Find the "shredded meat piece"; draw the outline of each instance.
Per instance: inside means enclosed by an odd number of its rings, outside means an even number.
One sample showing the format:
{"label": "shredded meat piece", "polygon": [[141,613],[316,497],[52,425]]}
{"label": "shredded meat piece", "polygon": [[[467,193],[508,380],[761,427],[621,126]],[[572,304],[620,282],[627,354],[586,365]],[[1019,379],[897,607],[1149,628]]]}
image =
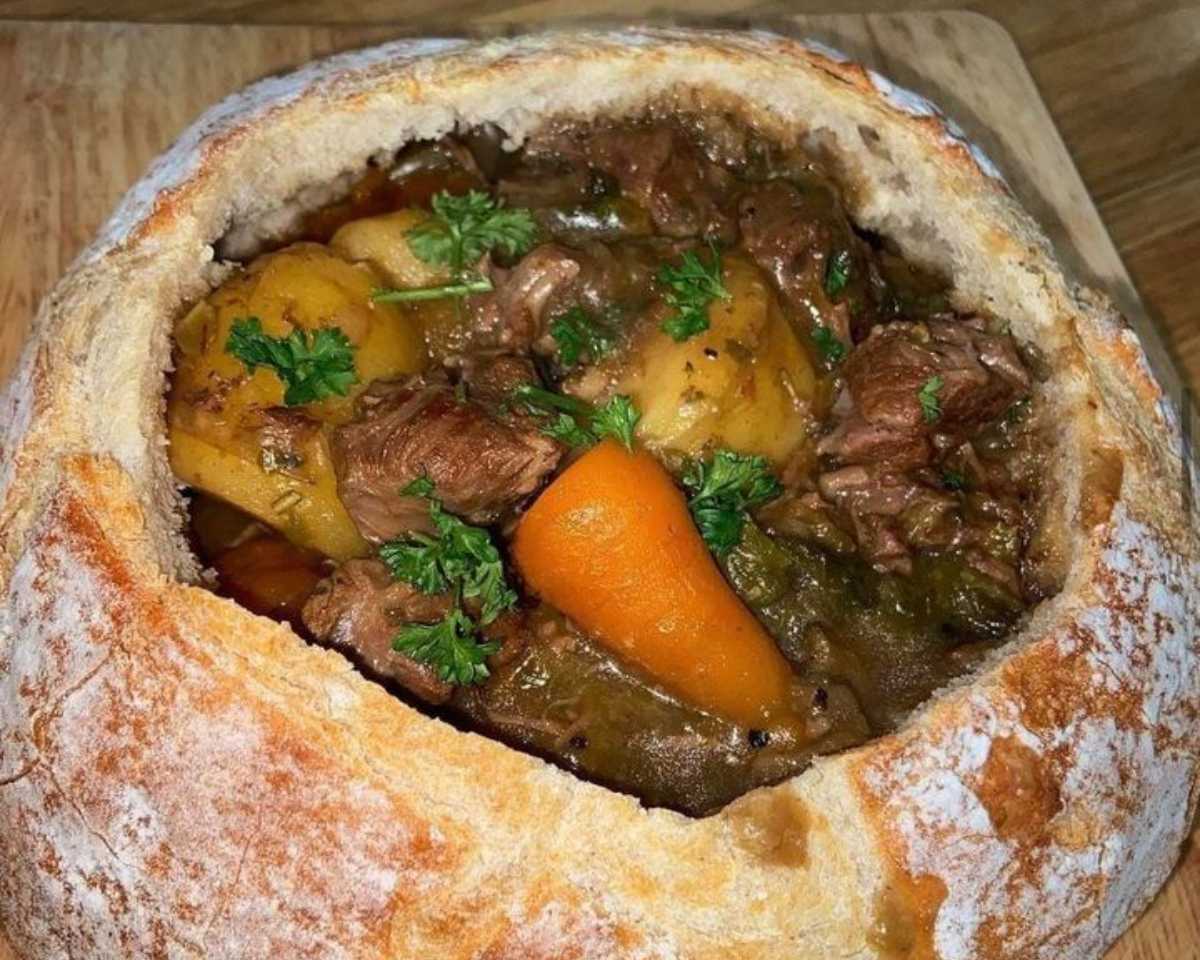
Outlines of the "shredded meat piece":
{"label": "shredded meat piece", "polygon": [[664,126],[648,128],[621,126],[587,130],[586,135],[553,137],[538,149],[556,151],[568,158],[608,173],[617,180],[623,194],[641,205],[649,212],[658,232],[671,237],[711,236],[729,244],[737,238],[737,220],[723,207],[722,199],[731,193],[732,175],[722,167],[711,162],[680,129]]}
{"label": "shredded meat piece", "polygon": [[926,486],[912,478],[881,467],[853,465],[820,475],[818,482],[822,496],[844,511],[851,519],[859,546],[865,558],[878,569],[906,573],[911,572],[911,546],[949,547],[955,545],[961,526],[956,515],[957,501],[953,495]]}
{"label": "shredded meat piece", "polygon": [[580,272],[580,263],[572,252],[557,244],[545,244],[535,248],[527,254],[510,270],[491,263],[487,268],[494,288],[491,292],[471,298],[468,304],[474,315],[475,326],[485,333],[492,342],[510,349],[526,349],[542,335],[548,304],[555,294],[568,287]]}
{"label": "shredded meat piece", "polygon": [[422,500],[400,494],[410,482],[427,475],[447,510],[476,523],[492,523],[533,491],[556,466],[563,449],[531,424],[503,417],[468,395],[463,398],[442,374],[374,384],[359,399],[359,418],[336,429],[331,437],[339,495],[363,536],[377,543],[413,529],[428,529],[428,509]]}
{"label": "shredded meat piece", "polygon": [[330,577],[319,584],[303,608],[303,622],[317,638],[348,650],[375,676],[392,679],[429,703],[443,703],[451,696],[452,686],[438,678],[434,669],[392,649],[392,643],[401,624],[408,622],[437,622],[450,610],[449,596],[422,594],[410,585],[393,580],[385,565],[378,560],[352,559],[341,564]]}

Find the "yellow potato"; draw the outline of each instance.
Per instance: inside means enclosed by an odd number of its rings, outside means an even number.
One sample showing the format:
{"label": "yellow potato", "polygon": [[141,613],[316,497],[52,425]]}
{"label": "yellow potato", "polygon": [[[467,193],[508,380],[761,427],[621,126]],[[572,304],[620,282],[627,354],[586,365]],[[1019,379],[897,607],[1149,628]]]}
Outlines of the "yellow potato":
{"label": "yellow potato", "polygon": [[369,263],[381,273],[388,286],[406,289],[432,286],[447,283],[450,278],[446,266],[425,263],[413,254],[406,237],[407,232],[429,219],[430,213],[416,208],[407,208],[392,213],[355,220],[345,224],[331,237],[330,246],[334,251],[353,261]]}
{"label": "yellow potato", "polygon": [[761,455],[778,464],[796,452],[808,439],[819,382],[812,362],[783,313],[765,277],[755,265],[738,254],[724,256],[723,281],[731,297],[710,304],[710,329],[679,344],[658,328],[670,309],[655,310],[617,382],[614,391],[631,395],[642,414],[637,434],[650,449],[696,455],[720,447]]}
{"label": "yellow potato", "polygon": [[[370,381],[420,371],[427,361],[420,325],[402,310],[370,301],[370,291],[384,282],[369,264],[351,264],[318,245],[303,243],[257,259],[247,270],[232,277],[185,316],[176,326],[177,369],[167,410],[172,465],[182,481],[228,501],[275,526],[298,543],[338,558],[365,551],[365,546],[336,495],[336,485],[325,436],[327,429],[352,417],[354,398]],[[345,397],[333,397],[297,408],[323,426],[304,438],[296,451],[299,461],[279,470],[260,446],[264,411],[283,404],[284,385],[272,369],[261,367],[250,375],[240,360],[224,351],[234,322],[256,316],[269,336],[285,336],[296,326],[309,330],[337,326],[355,346],[357,381]]]}
{"label": "yellow potato", "polygon": [[171,467],[182,482],[220,497],[275,528],[297,545],[317,551],[339,561],[368,553],[368,545],[361,537],[338,496],[325,435],[319,432],[304,448],[304,467],[294,470],[267,472],[259,461],[247,458],[242,451],[231,451],[180,428],[171,430],[170,457]]}

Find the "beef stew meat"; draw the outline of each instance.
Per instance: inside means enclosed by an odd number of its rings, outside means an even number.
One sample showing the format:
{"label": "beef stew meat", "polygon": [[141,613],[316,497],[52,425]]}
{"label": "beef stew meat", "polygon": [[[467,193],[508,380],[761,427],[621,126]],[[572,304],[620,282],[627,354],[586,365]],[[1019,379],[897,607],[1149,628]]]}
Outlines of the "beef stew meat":
{"label": "beef stew meat", "polygon": [[[476,523],[492,523],[537,488],[557,464],[563,449],[533,425],[504,416],[491,388],[476,394],[464,378],[461,391],[440,374],[394,382],[376,381],[359,397],[357,418],[333,430],[330,437],[340,496],[361,534],[370,542],[382,542],[428,525],[428,511],[418,499],[404,493],[409,484],[421,477],[429,477],[447,509]],[[504,377],[496,362],[480,370]],[[491,393],[491,409],[482,400]]]}
{"label": "beef stew meat", "polygon": [[[181,388],[170,401],[174,445],[213,422],[212,465],[193,493],[194,542],[226,593],[292,623],[311,640],[344,651],[366,674],[414,703],[652,804],[702,816],[749,790],[797,774],[816,757],[892,730],[930,695],[999,645],[1048,589],[1045,569],[1033,570],[1030,543],[1039,528],[1042,426],[1035,357],[997,318],[953,311],[945,284],[851,222],[835,178],[805,147],[776,144],[720,115],[654,114],[623,122],[553,121],[515,152],[492,127],[406,148],[391,166],[373,167],[345,200],[309,214],[296,240],[327,242],[341,227],[367,220],[391,250],[336,267],[366,277],[351,309],[318,284],[293,276],[274,294],[283,312],[255,332],[224,314],[219,291],[180,322],[178,363],[193,364],[197,341],[212,371],[186,381],[223,385],[217,408]],[[671,677],[689,662],[635,655],[636,641],[586,629],[588,595],[557,610],[525,578],[515,543],[527,514],[563,497],[556,483],[597,442],[626,443],[689,498],[696,529],[670,529],[703,542],[730,595],[754,616],[788,671],[785,709],[765,711],[761,725],[701,703]],[[637,570],[613,572],[607,558],[562,557],[574,577],[620,577],[632,609],[649,609]],[[567,525],[592,523],[605,506],[585,500],[561,508]],[[389,339],[402,329],[423,331],[425,353],[401,352]],[[340,380],[320,365],[341,348],[355,373]],[[231,322],[240,336],[264,336],[261,353],[237,352]],[[649,492],[632,485],[614,494],[640,505]],[[321,319],[307,334],[294,327],[306,310]],[[248,274],[271,277],[268,250]]]}

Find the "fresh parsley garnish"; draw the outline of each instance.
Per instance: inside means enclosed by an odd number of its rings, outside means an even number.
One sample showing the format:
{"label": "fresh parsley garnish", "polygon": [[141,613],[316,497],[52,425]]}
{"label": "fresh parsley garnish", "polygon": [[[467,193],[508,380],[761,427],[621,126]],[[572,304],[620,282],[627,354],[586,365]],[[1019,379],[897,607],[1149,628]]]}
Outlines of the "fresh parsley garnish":
{"label": "fresh parsley garnish", "polygon": [[695,251],[684,252],[680,266],[666,264],[658,271],[657,278],[664,301],[676,312],[662,323],[661,329],[679,343],[709,328],[708,306],[716,299],[729,299],[730,295],[723,283],[721,257],[716,245],[710,242],[711,261],[706,265]]}
{"label": "fresh parsley garnish", "polygon": [[831,299],[836,297],[844,291],[849,281],[852,267],[852,259],[850,251],[846,249],[840,249],[830,255],[827,262],[824,280],[824,288],[826,293]]}
{"label": "fresh parsley garnish", "polygon": [[920,389],[917,394],[923,416],[927,423],[933,423],[941,417],[941,409],[938,394],[944,384],[943,378],[939,374],[929,378]]}
{"label": "fresh parsley garnish", "polygon": [[284,402],[287,406],[307,404],[334,395],[344,396],[351,385],[358,381],[354,361],[354,346],[338,327],[330,327],[309,331],[295,326],[285,338],[264,334],[259,317],[249,317],[234,321],[224,350],[240,360],[251,374],[260,366],[270,367],[285,385]]}
{"label": "fresh parsley garnish", "polygon": [[598,438],[611,437],[619,441],[627,450],[632,450],[634,430],[641,414],[634,406],[631,398],[623,395],[616,395],[595,411],[591,426],[593,434]]}
{"label": "fresh parsley garnish", "polygon": [[577,447],[588,446],[595,442],[595,437],[580,425],[574,416],[565,412],[560,412],[542,427],[542,432],[556,440],[570,447]]}
{"label": "fresh parsley garnish", "polygon": [[486,529],[470,525],[445,511],[428,478],[422,477],[409,484],[402,492],[407,495],[423,497],[429,501],[430,513],[437,535],[432,536],[415,530],[381,545],[378,553],[395,578],[411,584],[425,593],[440,593],[452,590],[466,599],[478,599],[482,624],[490,623],[503,611],[514,606],[518,597],[506,582],[502,560]]}
{"label": "fresh parsley garnish", "polygon": [[499,249],[509,256],[519,256],[530,250],[537,232],[537,226],[529,209],[504,207],[502,202],[483,192],[473,190],[463,195],[452,195],[445,190],[433,196],[431,204],[435,217],[411,229],[406,235],[410,247],[415,255],[427,263],[448,266],[454,276],[459,276],[466,267],[472,265],[486,252]]}
{"label": "fresh parsley garnish", "polygon": [[950,469],[944,469],[941,474],[942,484],[945,489],[955,491],[963,491],[967,489],[967,480],[965,476],[962,472]]}
{"label": "fresh parsley garnish", "polygon": [[595,362],[611,351],[616,341],[614,334],[606,325],[579,307],[574,307],[552,322],[549,332],[558,345],[559,359],[564,368],[571,368],[584,359]]}
{"label": "fresh parsley garnish", "polygon": [[434,216],[406,232],[406,240],[414,255],[426,263],[448,267],[451,277],[451,283],[431,287],[408,290],[376,289],[371,298],[377,302],[400,302],[464,296],[490,291],[493,285],[488,278],[472,272],[471,268],[488,251],[499,250],[512,257],[521,256],[532,247],[537,233],[537,226],[529,209],[504,207],[503,203],[484,192],[472,190],[460,196],[441,191],[433,196],[431,203]]}
{"label": "fresh parsley garnish", "polygon": [[435,667],[439,678],[444,682],[461,685],[480,683],[490,675],[485,660],[500,648],[496,642],[479,642],[475,623],[456,604],[443,620],[432,624],[411,624],[403,627],[393,641],[393,649],[417,661]]}
{"label": "fresh parsley garnish", "polygon": [[542,429],[544,433],[573,447],[591,445],[606,437],[612,437],[632,451],[633,435],[640,415],[629,396],[617,395],[598,407],[578,398],[570,397],[530,385],[523,385],[513,390],[512,399],[534,415],[553,417]]}
{"label": "fresh parsley garnish", "polygon": [[845,346],[829,327],[822,325],[817,325],[813,328],[811,336],[822,356],[829,364],[836,365],[843,360],[847,352]]}
{"label": "fresh parsley garnish", "polygon": [[729,450],[718,450],[710,462],[694,461],[682,478],[683,484],[690,492],[689,507],[703,538],[714,554],[723,558],[740,542],[748,509],[777,497],[783,491],[780,483],[770,471],[765,457],[741,455]]}

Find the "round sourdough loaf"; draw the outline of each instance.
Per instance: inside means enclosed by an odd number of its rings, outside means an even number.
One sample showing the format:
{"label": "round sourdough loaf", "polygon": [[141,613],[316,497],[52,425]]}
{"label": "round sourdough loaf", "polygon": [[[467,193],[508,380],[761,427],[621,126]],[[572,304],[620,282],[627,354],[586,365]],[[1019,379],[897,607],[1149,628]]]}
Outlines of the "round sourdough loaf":
{"label": "round sourdough loaf", "polygon": [[[809,958],[1095,958],[1133,920],[1168,874],[1194,814],[1200,734],[1197,540],[1177,416],[1149,371],[1138,341],[1104,297],[1070,283],[991,165],[929,104],[824,48],[766,34],[650,30],[549,35],[491,42],[405,41],[331,59],[256,85],[209,111],[155,164],[45,302],[0,415],[0,924],[19,957],[366,957],[511,960]],[[698,820],[641,805],[493,741],[428,718],[359,676],[344,659],[203,589],[183,538],[182,505],[164,454],[163,395],[173,318],[218,280],[217,240],[272,230],[379,155],[462,124],[498,123],[515,144],[551,115],[629,115],[651,106],[728,111],[780,139],[806,138],[834,162],[856,221],[895,240],[907,256],[953,277],[955,303],[1006,317],[1018,338],[1038,343],[1053,371],[1040,398],[1059,427],[1050,464],[1047,541],[1062,559],[1063,587],[979,673],[940,693],[898,731]]]}

